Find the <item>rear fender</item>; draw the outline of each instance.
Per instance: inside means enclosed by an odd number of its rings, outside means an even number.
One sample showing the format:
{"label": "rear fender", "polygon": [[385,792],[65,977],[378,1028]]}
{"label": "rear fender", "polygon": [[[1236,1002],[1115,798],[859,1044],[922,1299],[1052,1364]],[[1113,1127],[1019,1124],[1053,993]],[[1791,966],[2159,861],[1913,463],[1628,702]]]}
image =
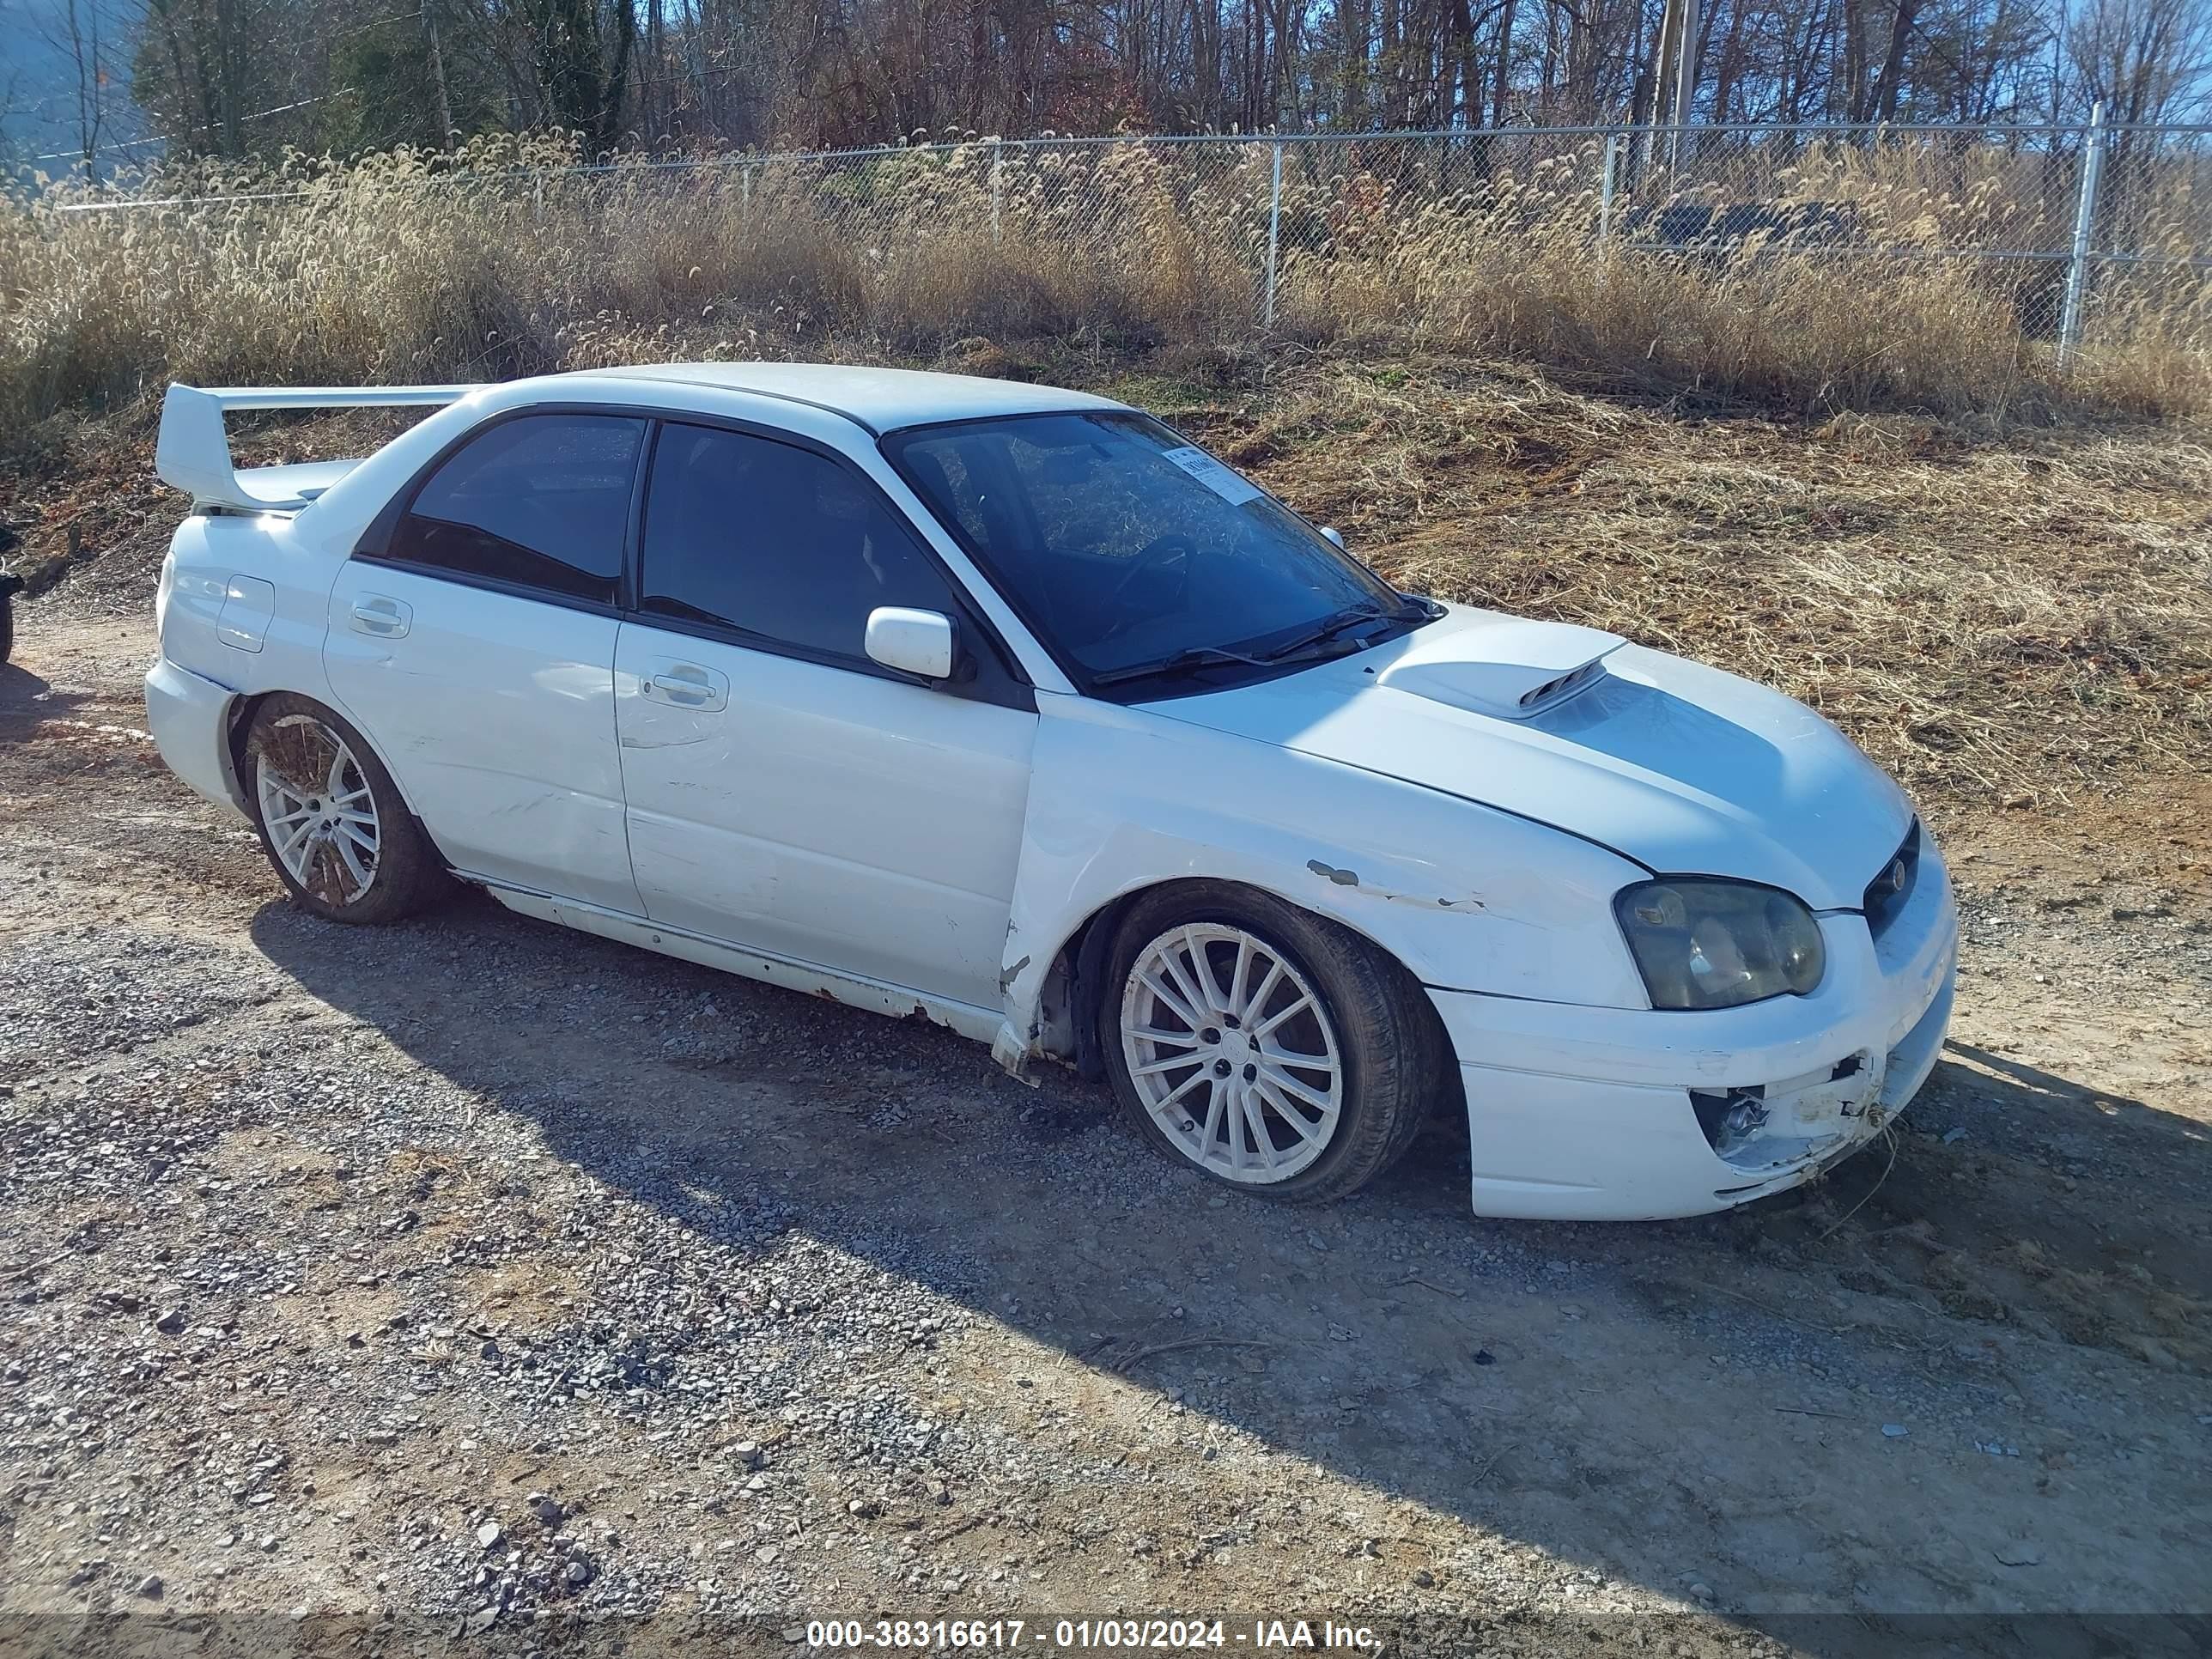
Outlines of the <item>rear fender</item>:
{"label": "rear fender", "polygon": [[322,653],[328,626],[328,595],[344,557],[301,543],[293,520],[282,515],[226,514],[191,516],[176,531],[163,570],[158,604],[162,655],[178,665],[246,695],[287,690],[331,702]]}

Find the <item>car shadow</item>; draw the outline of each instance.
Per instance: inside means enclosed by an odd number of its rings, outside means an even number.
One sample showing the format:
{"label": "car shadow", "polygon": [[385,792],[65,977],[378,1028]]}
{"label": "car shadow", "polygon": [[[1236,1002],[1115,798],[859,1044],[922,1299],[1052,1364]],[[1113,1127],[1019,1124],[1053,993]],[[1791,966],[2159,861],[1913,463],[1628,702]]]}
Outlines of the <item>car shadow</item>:
{"label": "car shadow", "polygon": [[[1966,1325],[1885,1252],[1927,1258],[1899,1227],[1954,1228],[1946,1161],[1991,1154],[1917,1133],[1893,1163],[1854,1159],[1823,1193],[1698,1220],[1626,1227],[1484,1222],[1468,1213],[1465,1136],[1431,1132],[1394,1172],[1351,1200],[1316,1210],[1230,1197],[1149,1151],[1115,1121],[1108,1092],[1055,1073],[1030,1088],[998,1072],[983,1048],[918,1021],[895,1022],[515,917],[472,896],[434,919],[383,932],[331,928],[272,903],[250,924],[256,945],[313,996],[380,1029],[407,1054],[494,1109],[533,1121],[550,1150],[610,1188],[690,1226],[734,1207],[909,1278],[1078,1364],[1153,1387],[1274,1451],[1537,1550],[1565,1567],[1739,1609],[1738,1620],[1820,1656],[1905,1651],[1917,1638],[1886,1615],[2002,1607],[1988,1584],[2002,1522],[1976,1498],[1989,1459],[1935,1465],[1902,1456],[1881,1425],[1943,1409],[2004,1416],[2004,1368],[1959,1357],[1961,1336],[2018,1337],[2001,1317]],[[2098,1097],[2047,1073],[1975,1075],[1946,1062],[1924,1095],[1942,1125],[1971,1082],[1988,1141],[2008,1117],[2035,1125]],[[2100,1133],[2130,1138],[2147,1167],[2203,1151],[2176,1117],[2140,1108]],[[1949,1650],[2018,1651],[1998,1626],[1945,1628]],[[2095,1532],[2057,1490],[2047,1496],[2051,1536]],[[2080,1249],[2098,1251],[2094,1183],[2083,1183]],[[1811,1620],[1763,1610],[1811,1604],[1849,1611]],[[1842,1274],[1865,1255],[1866,1290]]]}
{"label": "car shadow", "polygon": [[28,735],[40,723],[61,716],[90,699],[89,691],[56,690],[50,681],[15,663],[0,664],[0,742],[15,742]]}
{"label": "car shadow", "polygon": [[2062,1103],[2076,1105],[2101,1102],[2110,1108],[2137,1113],[2153,1110],[2141,1101],[2088,1088],[2039,1067],[2035,1067],[1954,1038],[1946,1038],[1945,1051],[1962,1056],[2033,1093]]}

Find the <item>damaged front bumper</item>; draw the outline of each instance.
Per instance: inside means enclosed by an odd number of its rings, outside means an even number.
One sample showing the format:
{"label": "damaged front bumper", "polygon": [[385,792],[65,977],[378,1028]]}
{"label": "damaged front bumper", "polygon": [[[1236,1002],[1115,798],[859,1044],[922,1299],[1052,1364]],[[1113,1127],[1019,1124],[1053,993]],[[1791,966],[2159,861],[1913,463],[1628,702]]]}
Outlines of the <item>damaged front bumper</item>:
{"label": "damaged front bumper", "polygon": [[1828,971],[1815,991],[1724,1011],[1683,1012],[1595,1008],[1431,989],[1460,1060],[1471,1133],[1474,1208],[1482,1215],[1564,1219],[1644,1219],[1705,1213],[1792,1188],[1857,1151],[1913,1098],[1938,1060],[1955,989],[1958,932],[1954,897],[1940,854],[1927,847],[1911,895],[1876,937],[1862,915],[1838,912],[1821,917]]}

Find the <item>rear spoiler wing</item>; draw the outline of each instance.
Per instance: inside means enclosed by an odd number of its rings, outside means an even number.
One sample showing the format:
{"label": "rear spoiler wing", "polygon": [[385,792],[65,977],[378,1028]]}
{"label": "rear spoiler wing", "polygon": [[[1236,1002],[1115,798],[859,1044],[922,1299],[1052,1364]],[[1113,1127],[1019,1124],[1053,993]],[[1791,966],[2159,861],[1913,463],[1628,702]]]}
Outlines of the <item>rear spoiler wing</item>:
{"label": "rear spoiler wing", "polygon": [[190,494],[197,504],[254,512],[291,509],[305,504],[292,468],[236,469],[223,420],[228,411],[451,404],[482,389],[476,385],[363,387],[249,387],[203,388],[173,383],[165,395],[155,467],[161,480]]}

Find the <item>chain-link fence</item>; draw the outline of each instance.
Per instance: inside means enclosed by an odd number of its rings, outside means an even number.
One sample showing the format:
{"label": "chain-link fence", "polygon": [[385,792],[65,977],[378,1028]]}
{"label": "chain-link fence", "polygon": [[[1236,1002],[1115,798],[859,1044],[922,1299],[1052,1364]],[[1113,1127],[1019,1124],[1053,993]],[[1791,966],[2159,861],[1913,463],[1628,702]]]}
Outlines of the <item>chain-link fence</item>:
{"label": "chain-link fence", "polygon": [[[601,260],[651,243],[646,226],[714,227],[744,277],[764,295],[895,270],[901,284],[1091,281],[1145,297],[1149,313],[1180,306],[1218,334],[1310,331],[1320,314],[1430,322],[1474,304],[1486,286],[1545,267],[1583,279],[1758,285],[1786,270],[1811,283],[1939,283],[2058,359],[2152,331],[2202,342],[2212,315],[2212,127],[2131,127],[2096,121],[2065,126],[1566,128],[1376,134],[1015,140],[675,161],[621,158],[596,167],[419,173],[407,188],[465,192],[468,210],[518,238],[590,235]],[[325,191],[318,185],[210,198],[80,196],[68,211],[159,211],[248,234],[238,216],[312,211]],[[714,283],[718,273],[661,271],[664,283]]]}

